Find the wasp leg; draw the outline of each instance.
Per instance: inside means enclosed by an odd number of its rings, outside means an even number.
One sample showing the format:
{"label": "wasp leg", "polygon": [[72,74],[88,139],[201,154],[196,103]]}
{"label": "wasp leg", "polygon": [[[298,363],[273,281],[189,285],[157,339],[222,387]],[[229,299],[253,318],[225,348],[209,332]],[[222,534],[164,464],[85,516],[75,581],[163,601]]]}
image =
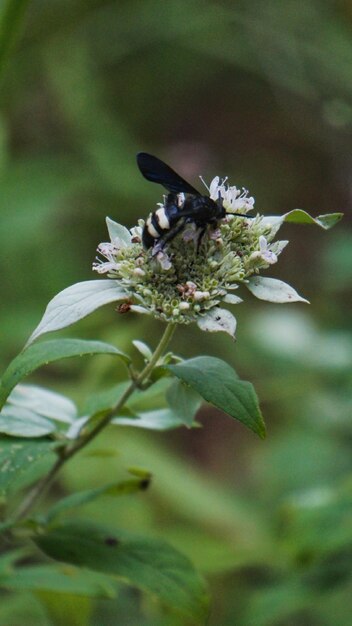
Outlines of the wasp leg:
{"label": "wasp leg", "polygon": [[154,257],[158,252],[162,251],[166,244],[176,237],[183,229],[186,221],[182,219],[171,229],[164,235],[163,235],[157,240],[155,244],[152,253]]}
{"label": "wasp leg", "polygon": [[200,246],[204,235],[206,231],[206,226],[204,226],[201,230],[198,236],[197,241],[196,250],[196,254],[200,253],[199,252]]}

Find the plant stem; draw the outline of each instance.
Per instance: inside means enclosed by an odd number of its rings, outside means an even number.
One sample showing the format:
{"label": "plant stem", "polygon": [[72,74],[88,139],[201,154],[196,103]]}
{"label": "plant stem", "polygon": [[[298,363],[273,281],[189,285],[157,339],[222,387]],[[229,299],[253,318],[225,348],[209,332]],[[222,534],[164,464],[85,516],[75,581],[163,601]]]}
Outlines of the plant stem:
{"label": "plant stem", "polygon": [[60,449],[60,455],[47,475],[41,479],[29,493],[13,515],[10,521],[15,522],[24,518],[34,505],[55,479],[57,474],[65,463],[74,456],[100,433],[109,423],[114,416],[121,410],[128,399],[132,394],[149,376],[160,358],[165,351],[171,339],[176,327],[174,323],[169,323],[166,328],[157,347],[152,355],[151,359],[137,377],[133,380],[113,407],[104,413],[102,417],[91,430],[83,430],[82,435],[78,437],[75,441],[69,443],[64,447]]}

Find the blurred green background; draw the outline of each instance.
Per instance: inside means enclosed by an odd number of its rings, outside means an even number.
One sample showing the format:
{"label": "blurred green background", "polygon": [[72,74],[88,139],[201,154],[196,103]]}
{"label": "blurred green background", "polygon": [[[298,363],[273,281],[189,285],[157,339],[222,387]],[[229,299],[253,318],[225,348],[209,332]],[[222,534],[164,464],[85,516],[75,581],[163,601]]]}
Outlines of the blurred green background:
{"label": "blurred green background", "polygon": [[[209,181],[214,175],[228,175],[231,183],[248,188],[259,211],[269,215],[303,207],[314,215],[343,210],[344,220],[329,234],[317,228],[285,225],[281,234],[291,242],[269,275],[287,280],[312,304],[273,305],[248,297],[237,309],[238,332],[236,345],[220,334],[207,336],[195,327],[179,328],[173,347],[184,356],[211,354],[229,360],[241,377],[255,383],[269,432],[264,442],[227,417],[206,406],[198,416],[204,428],[160,433],[124,428],[109,431],[89,450],[67,467],[53,497],[73,489],[94,486],[123,475],[128,465],[142,465],[154,473],[154,483],[144,495],[112,501],[107,499],[85,508],[91,518],[165,538],[190,557],[208,579],[214,600],[208,626],[346,626],[351,623],[352,599],[352,340],[351,323],[352,233],[350,227],[352,164],[352,4],[347,0],[247,0],[215,2],[187,0],[37,0],[28,2],[18,40],[3,69],[0,99],[0,207],[1,285],[0,334],[2,368],[14,357],[38,322],[49,299],[68,285],[95,277],[90,269],[98,242],[106,240],[105,215],[131,227],[161,200],[162,189],[143,180],[135,165],[135,152],[146,149],[164,159],[195,185],[200,173]],[[122,588],[118,600],[91,605],[86,598],[6,595],[1,599],[0,624],[8,626],[63,624],[103,626],[179,626],[179,622],[130,589]],[[100,389],[122,375],[106,356],[54,365],[37,373],[34,382],[68,394],[82,405],[87,392]],[[109,340],[132,354],[131,340],[136,337],[155,345],[161,332],[160,324],[138,315],[119,317],[109,305],[63,334]],[[97,453],[108,441],[112,456],[102,457]]]}

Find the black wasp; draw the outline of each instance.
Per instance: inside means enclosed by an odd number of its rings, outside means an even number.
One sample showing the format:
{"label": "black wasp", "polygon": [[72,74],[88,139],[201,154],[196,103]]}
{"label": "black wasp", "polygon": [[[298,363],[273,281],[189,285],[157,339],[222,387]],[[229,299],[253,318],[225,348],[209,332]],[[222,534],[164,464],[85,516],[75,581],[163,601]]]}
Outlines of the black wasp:
{"label": "black wasp", "polygon": [[[219,221],[225,217],[226,213],[220,193],[219,198],[215,201],[208,196],[202,194],[180,176],[170,167],[158,158],[147,153],[142,152],[137,154],[137,163],[142,175],[148,180],[163,185],[169,193],[163,206],[159,208],[148,216],[142,234],[142,241],[146,250],[154,245],[154,253],[158,252],[179,233],[183,230],[187,223],[194,223],[200,230],[198,238],[198,249],[208,224],[215,229],[218,225]],[[189,194],[180,206],[178,196],[179,193]]]}

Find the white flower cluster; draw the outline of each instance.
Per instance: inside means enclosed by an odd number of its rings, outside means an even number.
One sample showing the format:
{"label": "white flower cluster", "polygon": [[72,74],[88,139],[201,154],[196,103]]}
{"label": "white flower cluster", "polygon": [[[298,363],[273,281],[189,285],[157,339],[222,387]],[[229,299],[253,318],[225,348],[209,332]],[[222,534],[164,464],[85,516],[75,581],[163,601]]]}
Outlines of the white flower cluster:
{"label": "white flower cluster", "polygon": [[234,186],[228,186],[226,183],[226,179],[220,182],[219,177],[215,177],[210,184],[209,189],[210,196],[215,202],[219,197],[219,193],[223,201],[223,205],[228,213],[246,213],[253,210],[255,201],[253,197],[248,197],[248,191],[243,188],[241,190]]}
{"label": "white flower cluster", "polygon": [[[253,282],[254,276],[263,290],[262,280],[270,281],[271,291],[267,299],[272,300],[273,283],[282,288],[283,283],[274,279],[260,279],[259,272],[276,263],[287,241],[273,241],[280,224],[260,215],[245,217],[254,207],[254,197],[249,197],[247,191],[227,184],[216,176],[210,184],[209,193],[213,201],[221,198],[227,214],[214,231],[210,226],[198,249],[197,244],[199,233],[194,223],[190,223],[163,249],[154,254],[142,246],[143,219],[131,231],[107,218],[110,242],[99,244],[98,249],[99,257],[92,267],[95,271],[117,281],[119,289],[125,290],[127,303],[121,304],[121,312],[132,310],[150,314],[164,321],[187,324],[195,321],[204,330],[222,330],[234,335],[236,324],[234,317],[228,310],[221,308],[221,303],[237,303],[243,301],[231,293],[242,283],[256,295],[258,288]],[[280,294],[278,301],[302,300],[293,289],[286,285],[292,296]],[[178,199],[182,206],[185,197],[181,193]]]}
{"label": "white flower cluster", "polygon": [[[214,201],[222,199],[227,214],[215,230],[209,227],[199,246],[199,233],[194,223],[190,223],[163,249],[145,250],[142,244],[143,220],[130,230],[107,218],[110,242],[100,244],[98,248],[99,257],[92,267],[99,274],[104,274],[107,278],[80,282],[63,290],[50,301],[40,322],[27,342],[27,346],[44,334],[72,325],[101,306],[114,302],[120,302],[118,310],[122,313],[132,311],[146,313],[164,321],[181,324],[196,323],[200,329],[207,331],[223,331],[235,337],[236,321],[233,315],[224,305],[239,304],[243,300],[232,292],[241,286],[245,287],[257,298],[276,303],[307,302],[292,287],[277,279],[261,276],[260,272],[275,264],[287,241],[273,241],[283,222],[294,222],[302,224],[314,224],[326,230],[332,227],[344,216],[339,212],[313,217],[303,210],[296,209],[283,215],[250,217],[246,214],[254,209],[254,200],[245,189],[241,190],[216,177],[211,183],[208,192]],[[178,195],[178,203],[181,208],[185,200],[183,193]]]}

